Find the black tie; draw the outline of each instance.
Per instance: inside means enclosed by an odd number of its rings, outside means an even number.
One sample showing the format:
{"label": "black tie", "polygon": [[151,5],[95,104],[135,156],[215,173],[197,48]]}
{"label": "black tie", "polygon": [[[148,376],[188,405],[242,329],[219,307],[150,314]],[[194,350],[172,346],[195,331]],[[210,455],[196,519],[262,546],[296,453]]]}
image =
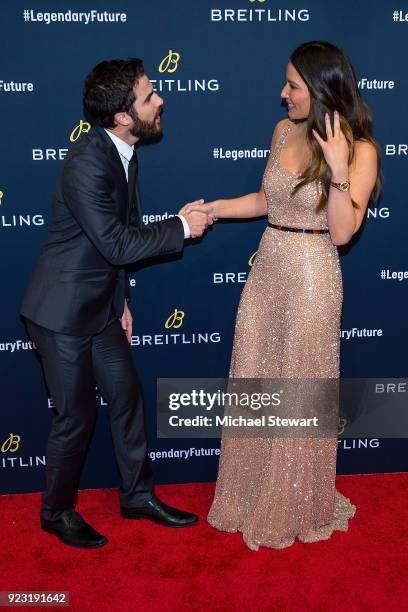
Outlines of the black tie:
{"label": "black tie", "polygon": [[128,224],[134,225],[141,228],[141,209],[137,183],[138,167],[137,153],[134,150],[131,160],[129,161],[128,174],[128,196],[129,200],[128,215]]}

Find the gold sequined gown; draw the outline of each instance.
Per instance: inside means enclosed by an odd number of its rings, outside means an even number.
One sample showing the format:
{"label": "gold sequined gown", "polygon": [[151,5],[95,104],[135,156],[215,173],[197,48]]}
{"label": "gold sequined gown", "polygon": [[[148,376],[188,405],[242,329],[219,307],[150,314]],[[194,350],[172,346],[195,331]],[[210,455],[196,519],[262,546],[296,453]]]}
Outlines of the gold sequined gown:
{"label": "gold sequined gown", "polygon": [[[268,226],[263,234],[257,255],[240,300],[237,317],[230,373],[231,378],[337,378],[339,374],[340,321],[342,300],[342,281],[337,250],[327,234],[305,234],[277,230]],[[209,524],[220,530],[231,532],[240,531],[248,547],[256,551],[260,546],[283,548],[292,545],[296,538],[306,543],[329,539],[334,530],[347,531],[349,520],[357,510],[335,487],[337,442],[336,438],[234,438],[225,436],[222,440],[219,470],[214,499],[208,517]],[[275,149],[271,152],[263,179],[263,185],[268,205],[268,219],[271,223],[292,227],[326,229],[327,225],[326,211],[315,213],[320,191],[317,183],[306,185],[291,198],[291,191],[298,177],[280,164],[280,152],[293,125],[290,121],[285,127]]]}

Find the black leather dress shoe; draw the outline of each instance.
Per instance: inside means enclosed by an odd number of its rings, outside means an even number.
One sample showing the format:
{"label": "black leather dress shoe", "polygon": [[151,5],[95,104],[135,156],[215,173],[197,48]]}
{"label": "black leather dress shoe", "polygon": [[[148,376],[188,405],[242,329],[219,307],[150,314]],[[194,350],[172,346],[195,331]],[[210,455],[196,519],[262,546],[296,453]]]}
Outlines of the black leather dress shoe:
{"label": "black leather dress shoe", "polygon": [[121,514],[122,518],[133,519],[140,519],[144,518],[149,519],[159,524],[169,527],[184,527],[192,525],[198,521],[198,517],[194,514],[183,511],[167,505],[161,501],[154,495],[144,506],[140,507],[129,508],[121,507]]}
{"label": "black leather dress shoe", "polygon": [[108,542],[107,538],[99,533],[90,525],[84,521],[80,514],[73,510],[66,510],[57,521],[52,521],[46,520],[41,517],[41,528],[48,533],[55,534],[64,544],[75,547],[84,548],[94,548],[103,546]]}

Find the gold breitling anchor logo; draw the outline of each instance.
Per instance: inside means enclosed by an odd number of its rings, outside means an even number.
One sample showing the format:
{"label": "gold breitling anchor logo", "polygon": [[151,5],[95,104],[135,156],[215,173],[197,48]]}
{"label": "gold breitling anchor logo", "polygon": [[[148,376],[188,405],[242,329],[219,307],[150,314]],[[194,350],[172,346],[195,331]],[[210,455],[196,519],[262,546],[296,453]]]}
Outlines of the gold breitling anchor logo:
{"label": "gold breitling anchor logo", "polygon": [[257,251],[253,253],[250,257],[248,261],[248,266],[251,267],[253,266],[254,260],[256,256],[257,252]]}
{"label": "gold breitling anchor logo", "polygon": [[183,321],[185,316],[185,312],[176,308],[175,307],[174,311],[166,321],[165,324],[165,328],[167,329],[171,328],[175,329],[179,329],[183,325]]}
{"label": "gold breitling anchor logo", "polygon": [[170,50],[167,56],[165,56],[159,65],[159,72],[162,73],[164,72],[173,73],[178,69],[178,65],[181,57],[180,53]]}
{"label": "gold breitling anchor logo", "polygon": [[20,436],[16,434],[10,433],[9,437],[4,441],[0,449],[1,453],[6,453],[8,452],[13,453],[18,451],[20,446],[21,436]]}
{"label": "gold breitling anchor logo", "polygon": [[340,417],[339,422],[338,434],[341,435],[344,433],[346,425],[347,425],[347,419],[343,418],[341,418]]}
{"label": "gold breitling anchor logo", "polygon": [[0,207],[2,203],[2,201],[4,194],[1,190],[0,193]]}
{"label": "gold breitling anchor logo", "polygon": [[69,138],[71,142],[75,142],[80,136],[83,132],[86,133],[91,129],[91,125],[87,122],[85,122],[81,119],[79,123],[72,131]]}

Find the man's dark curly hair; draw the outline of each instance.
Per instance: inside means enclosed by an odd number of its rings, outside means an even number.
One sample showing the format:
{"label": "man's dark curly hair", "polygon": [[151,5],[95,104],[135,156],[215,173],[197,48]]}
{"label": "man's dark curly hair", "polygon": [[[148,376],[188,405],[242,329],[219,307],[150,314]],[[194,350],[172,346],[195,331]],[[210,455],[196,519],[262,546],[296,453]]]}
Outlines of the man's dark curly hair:
{"label": "man's dark curly hair", "polygon": [[143,61],[137,58],[130,58],[126,60],[116,59],[102,62],[96,65],[86,77],[83,94],[83,103],[84,113],[89,123],[106,128],[111,128],[115,126],[114,115],[119,112],[128,112],[135,101],[134,86],[144,74]]}

